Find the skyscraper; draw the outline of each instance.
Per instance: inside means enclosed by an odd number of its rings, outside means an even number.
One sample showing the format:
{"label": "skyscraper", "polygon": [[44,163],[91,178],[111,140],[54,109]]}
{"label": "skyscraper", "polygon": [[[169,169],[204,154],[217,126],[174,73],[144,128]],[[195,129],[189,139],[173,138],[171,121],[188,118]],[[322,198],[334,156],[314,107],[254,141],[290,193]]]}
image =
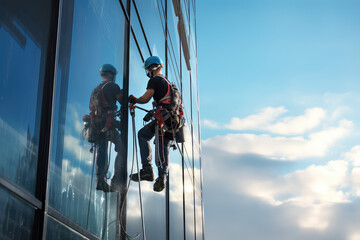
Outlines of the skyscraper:
{"label": "skyscraper", "polygon": [[[0,2],[0,157],[0,239],[126,239],[125,231],[132,236],[139,234],[139,239],[204,239],[200,134],[197,67],[196,26],[196,2],[183,0],[36,0],[32,1],[15,0]],[[153,192],[151,182],[141,182],[141,199],[137,183],[131,183],[127,196],[125,191],[133,160],[133,133],[127,103],[127,96],[131,93],[138,96],[146,90],[147,78],[142,66],[145,59],[153,55],[160,56],[164,61],[164,75],[181,90],[186,121],[185,142],[176,144],[170,154],[169,180],[166,188],[162,193]],[[99,70],[104,63],[111,63],[117,70],[116,82],[125,96],[121,105],[120,131],[123,144],[121,170],[124,191],[107,193],[96,190],[94,153],[90,152],[92,145],[80,137],[83,126],[81,116],[89,113],[89,101],[91,92],[101,81]],[[109,179],[114,172],[115,147],[108,143]],[[135,115],[136,131],[142,127],[145,113],[137,109]],[[142,219],[144,220],[145,237],[142,230]],[[150,103],[143,108],[152,108]]]}

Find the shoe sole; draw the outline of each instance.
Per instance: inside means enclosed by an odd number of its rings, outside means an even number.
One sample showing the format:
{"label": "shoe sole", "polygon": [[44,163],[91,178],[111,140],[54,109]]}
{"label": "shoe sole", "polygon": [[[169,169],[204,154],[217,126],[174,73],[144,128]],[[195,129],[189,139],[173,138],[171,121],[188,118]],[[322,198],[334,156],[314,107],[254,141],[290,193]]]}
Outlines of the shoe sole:
{"label": "shoe sole", "polygon": [[[141,181],[147,181],[151,182],[154,181],[154,178],[149,179],[151,178],[141,178]],[[133,179],[131,175],[129,177],[132,181],[139,182],[138,179]]]}

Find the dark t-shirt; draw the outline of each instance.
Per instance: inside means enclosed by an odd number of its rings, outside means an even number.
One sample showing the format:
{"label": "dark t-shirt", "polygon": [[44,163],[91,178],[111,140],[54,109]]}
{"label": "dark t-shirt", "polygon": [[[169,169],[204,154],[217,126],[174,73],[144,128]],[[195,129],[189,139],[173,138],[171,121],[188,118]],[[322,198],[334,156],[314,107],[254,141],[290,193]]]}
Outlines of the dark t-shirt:
{"label": "dark t-shirt", "polygon": [[111,106],[115,109],[117,98],[116,100],[116,95],[122,94],[121,93],[120,87],[116,84],[117,83],[111,82],[107,84],[106,84],[103,89],[103,93],[106,100],[110,105]]}
{"label": "dark t-shirt", "polygon": [[153,97],[156,102],[159,102],[166,94],[168,90],[168,84],[166,80],[159,76],[155,76],[149,80],[147,85],[147,89],[152,89],[154,90],[154,94]]}

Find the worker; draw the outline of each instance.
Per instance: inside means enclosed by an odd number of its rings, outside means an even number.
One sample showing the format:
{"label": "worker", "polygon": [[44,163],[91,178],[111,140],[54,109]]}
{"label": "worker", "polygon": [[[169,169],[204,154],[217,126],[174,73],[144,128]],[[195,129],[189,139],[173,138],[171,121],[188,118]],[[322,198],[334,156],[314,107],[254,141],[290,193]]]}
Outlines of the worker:
{"label": "worker", "polygon": [[[134,107],[135,103],[143,104],[148,103],[152,97],[153,98],[155,107],[162,115],[166,125],[171,129],[171,118],[165,117],[170,113],[166,110],[172,100],[168,97],[170,90],[170,84],[166,78],[162,74],[161,70],[163,67],[163,61],[157,56],[152,56],[147,58],[144,64],[146,74],[150,79],[147,84],[147,90],[141,97],[137,98],[131,94],[129,97],[130,107]],[[155,131],[157,122],[154,120],[149,123],[139,130],[138,135],[142,167],[140,171],[140,180],[154,181],[154,174],[152,166],[152,153],[150,141],[155,135]],[[169,149],[173,139],[173,134],[166,132],[159,135],[159,141],[158,148],[159,158],[156,163],[158,170],[158,177],[154,183],[153,190],[160,193],[165,187],[167,179],[169,162]],[[138,173],[130,175],[130,179],[134,181],[139,181],[138,177]]]}
{"label": "worker", "polygon": [[[117,109],[116,101],[121,104],[122,98],[122,91],[119,86],[115,82],[115,78],[117,71],[115,67],[110,64],[104,64],[100,69],[100,75],[103,81],[94,89],[91,95],[89,108],[90,110],[90,115],[92,132],[91,141],[95,143],[97,148],[96,161],[96,174],[97,182],[96,189],[106,192],[113,191],[120,191],[120,169],[122,162],[121,155],[120,153],[123,147],[120,134],[116,128],[119,128],[119,122],[115,120],[115,113]],[[111,180],[110,186],[106,181],[106,177],[109,166],[108,165],[107,147],[108,140],[114,143],[117,154],[115,159],[114,174]]]}

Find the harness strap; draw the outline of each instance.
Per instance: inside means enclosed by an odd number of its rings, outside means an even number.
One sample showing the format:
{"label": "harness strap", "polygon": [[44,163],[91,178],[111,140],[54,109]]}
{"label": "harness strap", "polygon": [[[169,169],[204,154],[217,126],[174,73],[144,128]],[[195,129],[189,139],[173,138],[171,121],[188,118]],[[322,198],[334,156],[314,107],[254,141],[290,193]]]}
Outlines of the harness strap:
{"label": "harness strap", "polygon": [[110,105],[106,99],[103,92],[104,87],[112,81],[107,81],[101,88],[102,103],[103,107],[102,105],[103,108],[107,107],[111,106]]}
{"label": "harness strap", "polygon": [[[157,105],[161,103],[170,104],[171,102],[171,93],[170,89],[171,91],[170,83],[165,77],[161,75],[156,75],[158,76],[165,80],[168,85],[168,89],[167,92],[164,97],[159,100],[160,101],[156,103]],[[170,99],[170,101],[165,101],[169,99]]]}

